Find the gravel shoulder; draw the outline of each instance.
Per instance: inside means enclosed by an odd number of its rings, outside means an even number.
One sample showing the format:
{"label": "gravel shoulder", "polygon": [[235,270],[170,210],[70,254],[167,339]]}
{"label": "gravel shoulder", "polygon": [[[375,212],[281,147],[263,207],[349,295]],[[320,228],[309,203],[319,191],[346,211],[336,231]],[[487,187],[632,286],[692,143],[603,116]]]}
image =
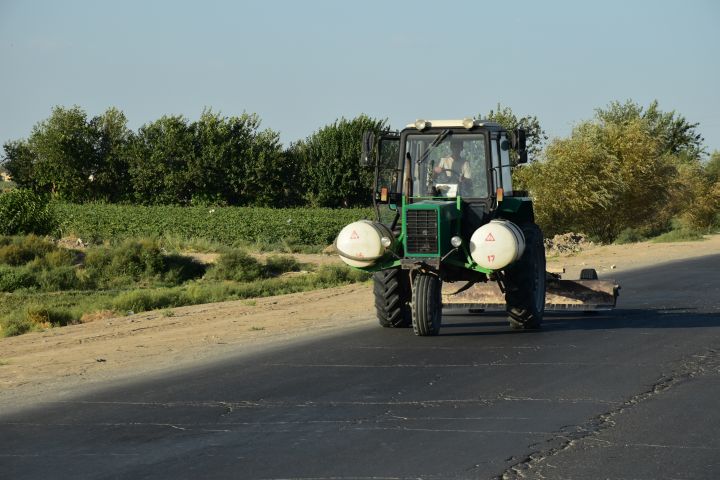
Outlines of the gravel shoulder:
{"label": "gravel shoulder", "polygon": [[[191,306],[114,318],[0,339],[0,407],[25,405],[53,396],[72,395],[80,389],[135,378],[139,376],[192,367],[228,356],[272,347],[305,338],[332,333],[357,326],[375,324],[371,284],[357,284],[337,288],[257,299]],[[579,253],[548,257],[548,268],[565,268],[565,278],[577,278],[582,268],[595,267],[601,278],[611,278],[614,272],[625,271],[677,260],[720,253],[720,235],[711,235],[703,241],[654,244],[647,242],[628,245],[589,246]],[[339,261],[334,257],[315,255],[297,255],[299,261],[321,263]]]}

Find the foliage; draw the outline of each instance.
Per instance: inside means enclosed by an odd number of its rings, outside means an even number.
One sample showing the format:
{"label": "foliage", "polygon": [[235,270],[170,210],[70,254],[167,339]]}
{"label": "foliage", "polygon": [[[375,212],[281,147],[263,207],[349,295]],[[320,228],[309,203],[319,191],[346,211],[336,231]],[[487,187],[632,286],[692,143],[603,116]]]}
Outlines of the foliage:
{"label": "foliage", "polygon": [[657,100],[653,101],[648,107],[644,108],[631,100],[626,100],[624,104],[614,100],[605,108],[596,108],[596,117],[602,124],[622,126],[629,125],[638,120],[643,120],[649,134],[659,142],[660,152],[675,155],[684,154],[693,159],[698,159],[705,151],[703,145],[703,138],[697,130],[699,123],[690,123],[685,118],[674,111],[668,112],[661,111]]}
{"label": "foliage", "polygon": [[[300,266],[292,256],[271,256],[261,263],[239,250],[228,250],[203,278],[206,266],[192,271],[194,261],[190,258],[164,254],[152,240],[123,241],[120,245],[94,247],[86,250],[84,260],[75,252],[56,247],[18,266],[0,265],[0,334],[7,336],[121,314],[210,302],[261,297],[330,287],[369,279],[369,275],[342,265],[322,266],[317,271],[285,277],[281,273],[299,270]],[[6,246],[21,243],[28,238],[14,237],[0,237],[0,245]],[[178,265],[191,270],[193,274],[183,275],[175,272]]]}
{"label": "foliage", "polygon": [[704,167],[704,174],[710,183],[715,183],[720,181],[720,151],[714,151],[711,155],[708,161]]}
{"label": "foliage", "polygon": [[208,274],[208,278],[218,280],[231,280],[241,282],[245,282],[257,280],[263,277],[263,268],[260,262],[245,252],[240,250],[232,250],[221,255],[214,266]]}
{"label": "foliage", "polygon": [[89,199],[113,202],[129,199],[132,187],[128,179],[129,162],[129,147],[133,138],[133,134],[127,126],[127,119],[123,112],[111,106],[102,115],[95,117],[89,122],[89,126],[94,136],[94,162]]}
{"label": "foliage", "polygon": [[368,205],[370,200],[370,191],[373,181],[373,172],[369,169],[361,168],[359,163],[363,133],[367,131],[373,131],[377,134],[383,130],[387,130],[386,120],[375,120],[363,114],[351,120],[343,118],[321,128],[306,139],[291,146],[288,155],[292,164],[299,165],[304,178],[300,181],[306,190],[306,198],[311,205],[325,207],[347,207]]}
{"label": "foliage", "polygon": [[14,182],[18,187],[36,190],[37,186],[37,182],[34,177],[34,173],[35,155],[27,140],[7,141],[3,146],[5,153],[3,166],[11,176]]}
{"label": "foliage", "polygon": [[54,228],[55,220],[53,212],[46,197],[37,194],[29,190],[21,189],[0,193],[0,235],[12,235],[32,233],[43,234],[50,232]]}
{"label": "foliage", "polygon": [[639,242],[647,240],[647,237],[642,232],[637,229],[631,228],[630,227],[624,229],[618,234],[614,240],[614,244],[626,244]]}
{"label": "foliage", "polygon": [[142,126],[139,130],[131,149],[129,170],[136,202],[147,204],[153,203],[166,204],[179,203],[188,204],[192,196],[191,179],[188,166],[194,159],[193,131],[186,119],[181,116],[164,116],[158,120]]}
{"label": "foliage", "polygon": [[56,252],[57,250],[53,243],[47,240],[32,234],[27,236],[5,237],[0,237],[0,264],[5,264],[13,266],[17,266],[24,265],[34,260],[45,257],[47,254]]}
{"label": "foliage", "polygon": [[672,158],[663,152],[662,146],[649,132],[647,122],[641,118],[622,125],[589,121],[579,124],[568,139],[556,139],[547,147],[545,161],[532,163],[519,171],[518,175],[529,188],[536,201],[536,218],[547,235],[571,231],[581,231],[607,242],[614,240],[620,232],[629,227],[640,228],[646,235],[664,229],[675,212],[667,209],[669,195],[677,172]]}
{"label": "foliage", "polygon": [[97,204],[58,204],[53,206],[62,220],[60,227],[63,235],[71,235],[96,242],[130,238],[170,236],[188,239],[204,239],[230,246],[246,242],[276,243],[284,240],[291,244],[316,245],[325,246],[332,242],[339,231],[347,224],[360,219],[372,219],[372,209],[291,208],[281,209],[237,207],[213,207],[141,206]]}
{"label": "foliage", "polygon": [[530,159],[536,159],[540,154],[544,144],[548,138],[539,121],[536,116],[525,116],[518,118],[514,113],[510,107],[503,107],[498,102],[496,110],[492,110],[485,116],[480,115],[476,118],[493,121],[498,123],[511,132],[521,128],[526,131],[527,152]]}
{"label": "foliage", "polygon": [[688,228],[682,228],[669,231],[653,238],[651,242],[660,243],[692,241],[697,241],[704,240],[704,237],[702,233]]}
{"label": "foliage", "polygon": [[88,120],[86,112],[78,106],[67,108],[58,106],[53,109],[49,118],[35,125],[28,140],[11,141],[5,144],[5,165],[18,186],[38,192],[55,194],[66,200],[77,201],[98,200],[117,201],[123,198],[127,188],[125,150],[130,134],[124,114],[117,109],[111,108],[101,115]]}

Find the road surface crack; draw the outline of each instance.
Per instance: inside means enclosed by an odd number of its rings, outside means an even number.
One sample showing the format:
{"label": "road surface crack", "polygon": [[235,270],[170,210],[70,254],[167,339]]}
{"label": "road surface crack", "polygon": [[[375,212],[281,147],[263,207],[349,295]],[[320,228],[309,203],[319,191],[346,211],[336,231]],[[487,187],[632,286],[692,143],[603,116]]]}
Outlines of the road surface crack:
{"label": "road surface crack", "polygon": [[720,352],[715,349],[710,349],[700,354],[693,355],[682,362],[680,366],[669,374],[661,375],[659,379],[646,390],[633,396],[615,408],[594,417],[581,425],[563,427],[550,439],[543,443],[547,446],[532,453],[508,468],[495,478],[503,480],[513,480],[526,478],[546,460],[572,448],[584,441],[597,440],[593,438],[603,431],[613,428],[616,424],[616,417],[644,402],[684,382],[711,372],[717,373],[720,368]]}

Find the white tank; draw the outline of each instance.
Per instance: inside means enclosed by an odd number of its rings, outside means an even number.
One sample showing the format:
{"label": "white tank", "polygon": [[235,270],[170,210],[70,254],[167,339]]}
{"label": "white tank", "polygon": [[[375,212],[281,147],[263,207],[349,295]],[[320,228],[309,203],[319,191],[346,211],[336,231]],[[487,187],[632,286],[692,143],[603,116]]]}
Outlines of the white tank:
{"label": "white tank", "polygon": [[394,237],[388,227],[380,223],[367,220],[360,220],[344,227],[337,236],[335,243],[336,248],[342,260],[347,264],[354,267],[367,267],[373,264],[384,255],[385,251],[380,239],[384,236],[394,241]]}
{"label": "white tank", "polygon": [[499,270],[520,258],[523,253],[525,246],[524,236],[520,228],[512,222],[505,220],[492,220],[491,222],[477,229],[473,234],[470,240],[470,252],[473,259],[479,266],[490,269]]}

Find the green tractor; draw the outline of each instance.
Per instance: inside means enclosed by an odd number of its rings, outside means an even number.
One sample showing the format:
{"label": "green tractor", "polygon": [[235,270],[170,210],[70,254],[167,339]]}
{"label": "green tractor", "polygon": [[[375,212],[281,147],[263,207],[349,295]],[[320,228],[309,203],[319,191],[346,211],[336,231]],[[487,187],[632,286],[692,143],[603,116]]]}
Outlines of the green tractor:
{"label": "green tractor", "polygon": [[376,221],[361,220],[346,226],[338,235],[335,245],[342,260],[352,267],[373,272],[375,303],[379,324],[384,327],[412,327],[416,336],[436,336],[441,328],[442,308],[466,308],[477,312],[499,304],[505,307],[511,327],[517,329],[540,329],[546,307],[546,288],[553,287],[551,307],[599,310],[614,307],[618,286],[598,280],[594,271],[584,272],[580,281],[571,282],[546,272],[543,233],[535,222],[532,200],[523,192],[513,190],[511,172],[514,165],[527,162],[525,131],[509,132],[497,123],[468,118],[463,120],[419,120],[399,132],[390,132],[377,137],[368,131],[364,136],[361,163],[375,169],[374,201]]}

